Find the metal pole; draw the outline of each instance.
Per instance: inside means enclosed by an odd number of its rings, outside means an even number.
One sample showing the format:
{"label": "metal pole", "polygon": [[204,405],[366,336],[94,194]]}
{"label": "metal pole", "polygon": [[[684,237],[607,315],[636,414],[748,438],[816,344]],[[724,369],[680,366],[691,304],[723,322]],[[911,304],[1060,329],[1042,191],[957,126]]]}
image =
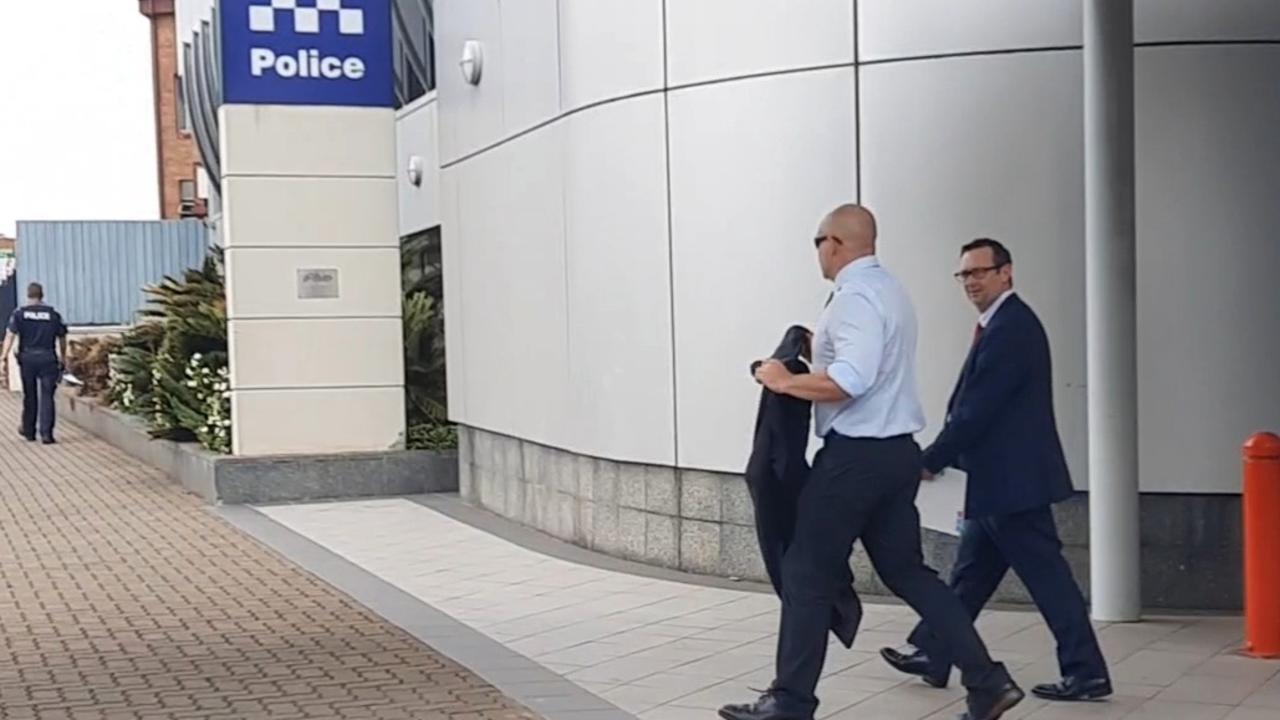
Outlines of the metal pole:
{"label": "metal pole", "polygon": [[1090,533],[1092,614],[1097,621],[1137,621],[1141,614],[1137,426],[1134,87],[1133,0],[1084,0],[1084,64],[1087,340]]}

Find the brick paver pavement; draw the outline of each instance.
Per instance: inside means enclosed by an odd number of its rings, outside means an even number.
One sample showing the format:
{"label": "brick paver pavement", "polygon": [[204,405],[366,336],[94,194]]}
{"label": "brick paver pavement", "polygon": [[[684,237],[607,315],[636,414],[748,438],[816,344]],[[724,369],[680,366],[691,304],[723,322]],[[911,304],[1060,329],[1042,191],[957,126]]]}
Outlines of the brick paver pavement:
{"label": "brick paver pavement", "polygon": [[17,434],[19,398],[0,390],[0,717],[5,720],[123,718],[422,718],[445,720],[508,720],[537,717],[465,670],[237,532],[155,471],[64,422],[59,428],[61,445],[29,444]]}

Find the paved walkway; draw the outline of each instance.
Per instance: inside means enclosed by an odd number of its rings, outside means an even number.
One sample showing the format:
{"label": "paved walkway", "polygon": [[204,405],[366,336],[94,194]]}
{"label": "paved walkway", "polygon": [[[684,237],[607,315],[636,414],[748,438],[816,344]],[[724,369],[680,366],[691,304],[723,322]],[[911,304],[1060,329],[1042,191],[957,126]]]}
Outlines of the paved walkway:
{"label": "paved walkway", "polygon": [[[681,583],[588,566],[535,552],[423,504],[449,509],[439,500],[388,499],[259,508],[260,513],[369,572],[644,720],[710,720],[721,703],[751,698],[748,686],[763,687],[770,681],[777,620],[777,602],[771,595]],[[1043,720],[1275,720],[1280,717],[1280,663],[1247,659],[1232,652],[1241,644],[1242,625],[1239,617],[1156,617],[1139,624],[1097,625],[1118,685],[1118,694],[1107,703],[1047,704],[1031,697],[1004,717]],[[867,604],[864,626],[853,651],[833,646],[819,692],[824,702],[818,715],[839,720],[908,720],[954,718],[962,707],[955,676],[950,690],[938,691],[889,670],[874,653],[882,645],[900,643],[916,618],[904,606]],[[1023,686],[1057,678],[1051,637],[1037,615],[1026,612],[986,612],[978,623],[995,656],[1008,663]]]}
{"label": "paved walkway", "polygon": [[155,472],[67,424],[59,428],[61,444],[48,447],[23,441],[17,433],[19,398],[0,390],[0,717],[6,720],[124,718],[430,718],[440,720],[508,720],[537,718],[470,673],[232,528]]}
{"label": "paved walkway", "polygon": [[[770,682],[778,603],[768,594],[631,573],[624,564],[574,562],[580,555],[508,530],[501,522],[442,497],[209,510],[144,466],[71,427],[61,428],[62,445],[47,447],[23,442],[16,434],[17,399],[0,392],[0,450],[0,718],[420,718],[436,720],[581,720],[714,718],[714,709]],[[1011,720],[1274,720],[1280,716],[1280,663],[1240,658],[1241,622],[1238,617],[1159,617],[1135,625],[1097,625],[1118,684],[1118,695],[1104,704],[1055,705],[1029,699],[1005,717]],[[899,643],[915,618],[901,606],[870,604],[854,651],[833,646],[821,688],[820,717],[838,720],[951,720],[960,709],[960,689],[934,690],[885,668],[874,652],[881,645]],[[988,611],[978,623],[994,652],[1026,686],[1056,676],[1051,639],[1036,614]],[[524,704],[503,697],[481,675]]]}

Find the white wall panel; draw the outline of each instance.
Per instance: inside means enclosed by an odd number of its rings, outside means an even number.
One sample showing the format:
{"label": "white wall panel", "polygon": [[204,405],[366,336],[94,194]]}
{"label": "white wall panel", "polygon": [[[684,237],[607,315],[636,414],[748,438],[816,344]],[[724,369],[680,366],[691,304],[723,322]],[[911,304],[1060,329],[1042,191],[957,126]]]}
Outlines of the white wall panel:
{"label": "white wall panel", "polygon": [[466,406],[466,384],[469,376],[467,372],[465,346],[466,338],[463,309],[469,284],[464,265],[466,259],[465,246],[464,218],[460,211],[460,178],[463,173],[463,166],[440,170],[441,196],[441,240],[446,343],[447,389],[449,418],[455,422],[464,423],[469,422]]}
{"label": "white wall panel", "polygon": [[245,175],[377,177],[393,178],[396,171],[396,156],[393,109],[387,108],[298,106],[294,105],[223,105],[219,111],[220,150],[223,176]]}
{"label": "white wall panel", "polygon": [[829,289],[821,280],[812,240],[820,218],[835,206],[855,199],[854,121],[854,71],[843,68],[698,87],[673,93],[670,99],[671,162],[679,463],[684,466],[741,472],[748,456],[759,389],[747,372],[751,361],[771,353],[787,326],[813,322]]}
{"label": "white wall panel", "polygon": [[234,453],[238,455],[363,452],[403,447],[405,416],[404,389],[399,387],[373,388],[257,390],[233,393],[231,412],[233,425],[236,429]]}
{"label": "white wall panel", "polygon": [[866,67],[862,71],[862,163],[863,201],[878,214],[881,234],[880,253],[887,265],[903,279],[913,296],[920,321],[918,374],[929,425],[920,440],[929,441],[941,428],[946,402],[970,344],[977,315],[951,276],[957,266],[960,245],[978,236],[991,236],[1009,245],[1014,258],[1016,288],[1038,313],[1047,330],[1053,352],[1055,401],[1059,426],[1077,487],[1084,487],[1087,469],[1085,379],[1082,75],[1079,52],[965,58]]}
{"label": "white wall panel", "polygon": [[[236,320],[229,323],[230,346],[234,347],[231,383],[234,390],[333,387],[404,386],[404,354],[387,351],[403,345],[400,317],[374,319],[320,318],[304,320]],[[326,351],[325,346],[341,346],[344,352]]]}
{"label": "white wall panel", "polygon": [[212,15],[212,10],[215,0],[178,0],[174,3],[175,15],[175,26],[178,36],[177,52],[179,61],[178,65],[179,73],[182,74],[181,51],[182,42],[189,42],[191,35],[198,26],[201,20],[209,20]]}
{"label": "white wall panel", "polygon": [[[504,131],[503,109],[504,91],[501,15],[498,0],[437,0],[435,4],[437,76],[440,110],[440,148],[442,163],[447,163],[502,139]],[[458,66],[466,40],[477,40],[483,45],[483,74],[479,86],[473,86],[465,82]]]}
{"label": "white wall panel", "polygon": [[667,2],[668,82],[675,85],[781,70],[853,62],[853,3],[849,0],[792,0],[788,2],[773,0],[696,0]]}
{"label": "white wall panel", "polygon": [[[361,249],[313,248],[238,248],[231,242],[226,253],[227,275],[227,301],[230,318],[328,317],[398,317],[401,312],[401,296],[399,284],[400,251],[398,247]],[[302,269],[335,269],[338,273],[338,297],[299,299],[298,294],[298,272]]]}
{"label": "white wall panel", "polygon": [[621,460],[670,465],[675,463],[666,171],[663,97],[652,95],[597,107],[565,119],[565,193],[568,282],[568,367],[571,380],[564,402],[568,405],[571,436],[565,439],[579,452]]}
{"label": "white wall panel", "polygon": [[[434,227],[440,223],[440,215],[438,103],[436,94],[432,93],[399,112],[396,123],[398,210],[398,234],[402,237]],[[420,185],[411,184],[408,171],[411,157],[421,158],[423,174]]]}
{"label": "white wall panel", "polygon": [[663,87],[663,0],[560,0],[560,39],[561,105],[563,110],[571,110],[590,103]]}
{"label": "white wall panel", "polygon": [[1280,3],[1275,0],[1135,0],[1135,39],[1139,42],[1193,40],[1234,40],[1251,39],[1280,40]]}
{"label": "white wall panel", "polygon": [[858,0],[858,54],[861,61],[928,55],[1034,47],[1077,45],[1082,42],[1082,5],[1080,0],[952,0]]}
{"label": "white wall panel", "polygon": [[395,181],[389,178],[383,179],[333,177],[300,178],[290,177],[239,176],[223,180],[223,196],[229,200],[223,222],[226,236],[235,247],[305,247],[330,246],[399,248],[399,233],[396,223],[396,195],[391,191]]}
{"label": "white wall panel", "polygon": [[519,0],[499,3],[501,14],[504,134],[508,136],[556,116],[560,110],[557,0]]}
{"label": "white wall panel", "polygon": [[1280,46],[1250,47],[1177,47],[1140,49],[1137,56],[1138,270],[1138,339],[1141,475],[1144,491],[1238,492],[1240,488],[1240,446],[1252,431],[1280,429],[1280,286],[1275,273],[1280,264],[1280,133],[1280,94],[1276,90],[1276,68],[1280,68]]}
{"label": "white wall panel", "polygon": [[460,251],[463,276],[459,281],[467,383],[464,402],[468,421],[480,427],[560,447],[566,443],[565,403],[568,374],[565,271],[562,124],[556,123],[467,161],[460,168],[459,202],[463,224],[455,245]]}

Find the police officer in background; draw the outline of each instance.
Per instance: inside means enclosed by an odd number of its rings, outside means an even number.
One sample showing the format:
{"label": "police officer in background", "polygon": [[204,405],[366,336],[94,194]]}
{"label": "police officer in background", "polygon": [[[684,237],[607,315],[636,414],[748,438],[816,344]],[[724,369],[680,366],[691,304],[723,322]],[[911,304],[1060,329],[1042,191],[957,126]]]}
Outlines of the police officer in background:
{"label": "police officer in background", "polygon": [[0,358],[0,369],[8,386],[8,360],[16,337],[18,344],[18,359],[24,396],[21,434],[29,441],[35,441],[38,416],[40,436],[43,444],[54,444],[55,414],[54,393],[61,377],[67,352],[66,328],[60,315],[55,309],[45,304],[43,287],[38,283],[30,283],[27,292],[28,303],[14,311],[9,320]]}

